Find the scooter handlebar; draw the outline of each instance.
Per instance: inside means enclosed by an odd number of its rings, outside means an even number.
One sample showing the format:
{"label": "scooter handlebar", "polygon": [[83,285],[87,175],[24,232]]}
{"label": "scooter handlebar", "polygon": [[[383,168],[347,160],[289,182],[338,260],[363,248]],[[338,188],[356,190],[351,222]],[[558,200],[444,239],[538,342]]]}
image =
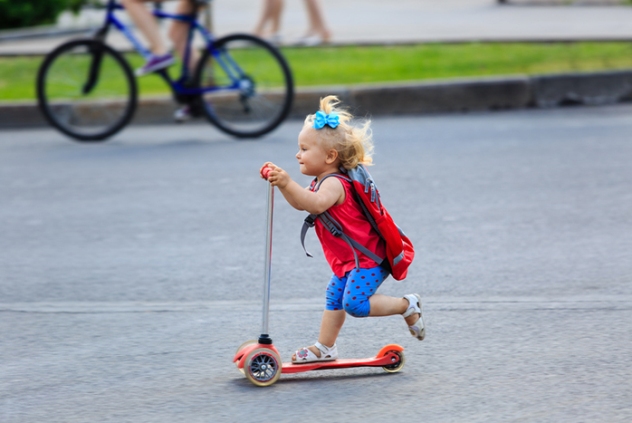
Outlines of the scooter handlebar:
{"label": "scooter handlebar", "polygon": [[263,168],[262,167],[261,173],[262,177],[267,180],[271,171],[271,168],[267,166]]}

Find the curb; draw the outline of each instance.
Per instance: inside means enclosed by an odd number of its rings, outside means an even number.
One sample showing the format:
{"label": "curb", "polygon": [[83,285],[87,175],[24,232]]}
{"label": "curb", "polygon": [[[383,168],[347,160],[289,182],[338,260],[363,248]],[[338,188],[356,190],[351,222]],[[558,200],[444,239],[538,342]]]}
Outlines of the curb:
{"label": "curb", "polygon": [[[535,108],[549,108],[570,105],[603,105],[632,101],[632,70],[608,72],[548,75],[536,76],[518,76],[405,83],[372,85],[361,85],[349,87],[320,87],[297,89],[290,119],[302,119],[313,111],[321,97],[331,94],[337,95],[346,106],[356,115],[386,116],[399,115],[422,115],[426,114]],[[34,102],[0,104],[0,129],[48,126]],[[169,98],[141,99],[132,124],[159,124],[172,123],[172,115],[177,105]]]}

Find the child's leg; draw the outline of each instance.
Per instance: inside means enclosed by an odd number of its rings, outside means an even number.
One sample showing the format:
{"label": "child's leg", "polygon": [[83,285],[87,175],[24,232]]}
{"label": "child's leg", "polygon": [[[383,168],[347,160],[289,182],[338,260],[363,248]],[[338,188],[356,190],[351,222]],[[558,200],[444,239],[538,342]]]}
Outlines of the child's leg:
{"label": "child's leg", "polygon": [[[318,342],[327,348],[333,348],[348,313],[355,317],[372,317],[396,315],[403,315],[411,333],[421,341],[425,335],[418,296],[411,294],[403,298],[399,298],[376,294],[376,291],[389,274],[386,270],[380,267],[368,269],[351,270],[344,278],[339,278],[334,275],[327,286],[327,296],[326,309],[323,314]],[[306,348],[317,357],[321,357],[321,349],[314,345]],[[292,361],[297,361],[297,355],[292,355]]]}
{"label": "child's leg", "polygon": [[421,301],[419,295],[415,294],[411,294],[407,295],[403,298],[398,298],[386,296],[380,294],[376,294],[370,298],[370,312],[369,316],[387,316],[399,314],[403,316],[408,326],[411,335],[419,340],[425,339],[425,328],[421,311]]}
{"label": "child's leg", "polygon": [[[317,342],[330,349],[334,347],[337,338],[346,318],[346,312],[343,310],[325,310],[323,313],[318,341]],[[322,354],[321,350],[315,345],[311,345],[313,346],[307,347],[316,357],[320,358]],[[296,352],[292,357],[292,361],[297,361]]]}
{"label": "child's leg", "polygon": [[423,340],[425,336],[425,330],[421,310],[421,300],[417,294],[410,294],[402,298],[391,297],[379,294],[375,294],[388,274],[383,268],[378,268],[353,270],[347,275],[347,283],[344,290],[343,303],[345,310],[350,314],[355,317],[403,315],[405,319],[411,334],[419,340]]}
{"label": "child's leg", "polygon": [[[347,279],[347,277],[339,278],[333,275],[327,287],[326,298],[326,308],[322,315],[320,332],[318,342],[324,346],[330,348],[334,346],[339,333],[344,323],[346,317],[346,313],[342,304],[342,299]],[[319,358],[321,357],[321,350],[314,345],[307,348]],[[297,360],[296,354],[292,356],[292,362]]]}
{"label": "child's leg", "polygon": [[[378,317],[404,314],[407,310],[409,306],[409,301],[404,298],[399,298],[387,296],[380,294],[375,294],[370,299],[370,310],[369,317]],[[414,324],[419,318],[420,313],[414,313],[405,318],[406,321],[409,326]]]}
{"label": "child's leg", "polygon": [[[330,348],[334,345],[346,318],[346,312],[343,310],[325,310],[322,317],[319,337],[318,342]],[[320,358],[320,351],[313,346],[309,348]]]}
{"label": "child's leg", "polygon": [[371,315],[372,304],[370,300],[374,295],[383,282],[390,275],[383,267],[376,267],[368,269],[355,269],[349,272],[347,276],[347,283],[344,289],[342,302],[345,310],[354,317],[367,317]]}

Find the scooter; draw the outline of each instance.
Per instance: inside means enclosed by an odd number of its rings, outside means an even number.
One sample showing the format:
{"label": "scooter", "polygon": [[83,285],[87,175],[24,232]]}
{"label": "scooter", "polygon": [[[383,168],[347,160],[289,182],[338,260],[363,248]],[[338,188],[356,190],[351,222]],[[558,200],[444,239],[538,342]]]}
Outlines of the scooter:
{"label": "scooter", "polygon": [[[405,364],[404,348],[396,344],[390,344],[385,346],[373,357],[361,359],[338,359],[331,361],[327,361],[298,364],[290,362],[282,363],[278,350],[274,346],[272,340],[268,334],[268,326],[271,274],[272,232],[273,226],[274,187],[268,183],[266,242],[264,272],[264,286],[262,330],[258,340],[249,340],[239,346],[233,359],[236,366],[246,377],[254,385],[262,387],[269,386],[278,381],[282,373],[288,374],[318,370],[363,367],[382,367],[386,372],[393,373],[400,371]],[[267,181],[270,169],[265,166],[260,173]]]}

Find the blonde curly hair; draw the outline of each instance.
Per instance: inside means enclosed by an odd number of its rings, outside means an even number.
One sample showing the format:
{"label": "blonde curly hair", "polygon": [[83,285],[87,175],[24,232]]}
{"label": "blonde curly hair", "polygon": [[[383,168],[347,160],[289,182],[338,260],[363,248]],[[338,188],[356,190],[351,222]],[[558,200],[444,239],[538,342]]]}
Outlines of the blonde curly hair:
{"label": "blonde curly hair", "polygon": [[[334,129],[327,125],[322,128],[317,130],[319,134],[322,147],[327,150],[331,149],[335,149],[338,153],[341,165],[346,169],[353,169],[359,164],[368,165],[372,164],[373,145],[372,134],[370,127],[370,120],[366,120],[363,124],[356,126],[352,124],[353,116],[347,111],[336,106],[341,103],[337,96],[330,95],[320,99],[320,111],[326,114],[335,113],[339,116],[339,125]],[[311,114],[306,117],[304,124],[313,127],[315,114]]]}

